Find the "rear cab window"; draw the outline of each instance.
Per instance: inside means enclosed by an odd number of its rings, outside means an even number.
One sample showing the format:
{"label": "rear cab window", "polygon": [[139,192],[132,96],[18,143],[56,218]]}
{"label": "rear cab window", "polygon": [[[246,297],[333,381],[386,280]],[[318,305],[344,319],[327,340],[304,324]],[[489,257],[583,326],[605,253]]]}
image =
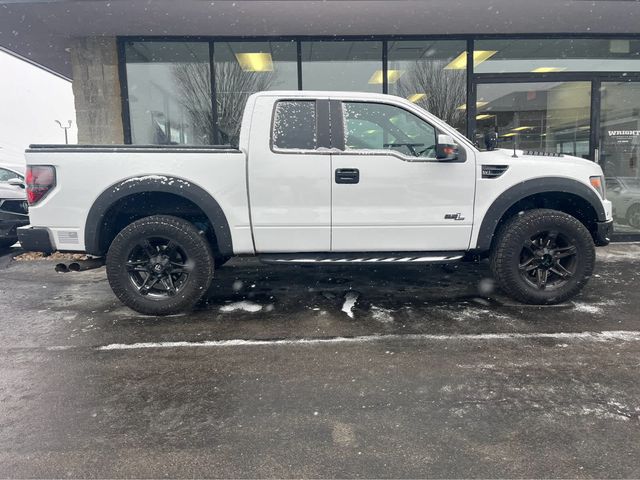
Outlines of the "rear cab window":
{"label": "rear cab window", "polygon": [[276,103],[272,125],[272,145],[275,150],[315,150],[317,147],[317,125],[316,100],[281,100]]}

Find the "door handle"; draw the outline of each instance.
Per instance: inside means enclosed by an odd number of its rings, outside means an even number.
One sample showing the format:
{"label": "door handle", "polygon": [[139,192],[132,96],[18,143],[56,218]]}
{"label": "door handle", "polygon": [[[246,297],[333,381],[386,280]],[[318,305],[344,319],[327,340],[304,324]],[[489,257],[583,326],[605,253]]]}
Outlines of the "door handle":
{"label": "door handle", "polygon": [[355,184],[359,183],[359,170],[354,168],[343,168],[341,169],[336,169],[335,174],[335,182],[338,184]]}

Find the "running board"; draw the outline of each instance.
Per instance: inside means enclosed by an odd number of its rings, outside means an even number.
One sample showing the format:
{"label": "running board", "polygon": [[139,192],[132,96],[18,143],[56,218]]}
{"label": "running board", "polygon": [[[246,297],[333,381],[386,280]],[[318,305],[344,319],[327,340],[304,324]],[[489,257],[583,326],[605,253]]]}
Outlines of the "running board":
{"label": "running board", "polygon": [[263,254],[258,257],[261,262],[269,264],[317,264],[321,263],[342,264],[384,263],[395,264],[405,263],[418,264],[444,264],[456,262],[463,258],[465,252],[368,252],[366,253],[358,252],[352,253],[293,253],[271,254]]}

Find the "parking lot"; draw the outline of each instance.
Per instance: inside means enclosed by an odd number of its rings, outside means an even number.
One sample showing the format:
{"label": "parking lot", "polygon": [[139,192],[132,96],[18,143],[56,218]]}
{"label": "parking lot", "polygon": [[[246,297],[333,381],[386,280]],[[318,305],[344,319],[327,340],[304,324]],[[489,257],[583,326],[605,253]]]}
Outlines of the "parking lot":
{"label": "parking lot", "polygon": [[206,302],[193,313],[162,318],[142,316],[121,305],[111,293],[103,268],[79,273],[55,274],[53,261],[11,261],[11,254],[0,257],[0,471],[1,477],[640,477],[640,294],[640,245],[618,244],[600,250],[596,274],[574,302],[547,308],[516,304],[494,290],[486,264],[462,264],[458,268],[381,266],[372,271],[361,267],[273,267],[248,259],[234,260],[218,271]]}

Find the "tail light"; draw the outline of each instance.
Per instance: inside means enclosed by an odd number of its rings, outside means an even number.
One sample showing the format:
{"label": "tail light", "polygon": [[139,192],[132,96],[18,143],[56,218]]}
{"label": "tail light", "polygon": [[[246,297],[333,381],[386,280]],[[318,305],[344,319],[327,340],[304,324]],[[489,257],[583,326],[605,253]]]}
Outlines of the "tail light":
{"label": "tail light", "polygon": [[26,188],[27,198],[29,205],[34,205],[48,194],[56,185],[56,172],[54,166],[42,165],[32,165],[27,166],[26,177]]}

